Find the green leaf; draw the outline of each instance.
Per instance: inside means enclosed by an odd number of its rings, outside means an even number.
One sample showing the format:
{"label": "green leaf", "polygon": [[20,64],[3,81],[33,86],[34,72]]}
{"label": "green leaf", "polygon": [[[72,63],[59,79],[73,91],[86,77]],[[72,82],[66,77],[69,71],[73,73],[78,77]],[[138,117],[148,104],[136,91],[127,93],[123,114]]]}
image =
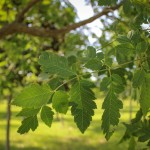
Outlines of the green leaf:
{"label": "green leaf", "polygon": [[136,133],[137,132],[139,128],[139,124],[137,123],[129,124],[123,123],[124,127],[125,125],[126,130],[124,134],[119,143],[121,143],[131,138],[132,134]]}
{"label": "green leaf", "polygon": [[123,84],[122,79],[118,74],[112,74],[111,78],[114,84],[116,83],[117,85],[122,84]]}
{"label": "green leaf", "polygon": [[[56,77],[57,78],[52,78],[48,83],[51,89],[54,90],[60,85],[62,84],[62,80],[60,78]],[[64,87],[62,86],[58,89],[60,90],[64,90]]]}
{"label": "green leaf", "polygon": [[92,121],[92,116],[94,115],[94,111],[89,111],[89,112],[84,109],[79,109],[75,106],[72,106],[71,111],[71,112],[74,117],[74,121],[81,132],[82,133],[84,133],[89,126],[91,121]]}
{"label": "green leaf", "polygon": [[80,81],[73,85],[73,86],[70,91],[70,101],[74,102],[75,103],[76,103],[78,108],[81,109],[84,107],[84,102],[86,103],[90,102],[88,103],[91,103],[91,106],[94,107],[95,107],[95,102],[91,100],[94,100],[95,98],[94,94],[88,86],[84,86],[86,85],[82,82],[82,80]]}
{"label": "green leaf", "polygon": [[106,5],[111,6],[112,4],[116,4],[118,0],[99,0],[98,3],[100,5]]}
{"label": "green leaf", "polygon": [[116,57],[118,64],[122,64],[128,61],[127,56],[122,53],[122,52],[117,50],[116,53]]}
{"label": "green leaf", "polygon": [[128,42],[129,43],[124,43],[120,44],[115,47],[116,51],[116,58],[118,63],[121,64],[128,62],[130,59],[131,61],[131,57],[134,57],[135,53],[134,55],[135,50],[133,45],[132,44]]}
{"label": "green leaf", "polygon": [[111,78],[112,84],[112,85],[114,92],[118,94],[124,91],[124,87],[122,79],[118,74],[112,74]]}
{"label": "green leaf", "polygon": [[134,47],[129,43],[126,43],[118,45],[115,47],[117,51],[124,54],[125,55],[131,55],[133,53]]}
{"label": "green leaf", "polygon": [[145,41],[141,41],[143,42],[138,43],[136,47],[136,51],[138,55],[139,54],[143,53],[147,50],[148,46],[148,45]]}
{"label": "green leaf", "polygon": [[37,84],[30,84],[32,85],[28,86],[22,90],[22,92],[16,96],[16,97],[12,103],[14,105],[22,107],[33,108],[39,108],[47,103],[51,96],[51,92],[49,86],[46,84],[41,85]]}
{"label": "green leaf", "polygon": [[91,88],[94,88],[95,86],[96,85],[92,82],[88,80],[83,79],[81,80],[80,81],[80,82],[83,86]]}
{"label": "green leaf", "polygon": [[149,120],[148,116],[146,120],[146,116],[144,120],[143,118],[143,122],[142,120],[141,123],[138,128],[138,141],[141,142],[145,142],[149,140],[150,140],[150,118]]}
{"label": "green leaf", "polygon": [[74,55],[72,55],[67,58],[69,66],[72,66],[75,62],[76,64],[77,59]]}
{"label": "green leaf", "polygon": [[35,109],[31,108],[25,108],[23,109],[16,115],[19,116],[29,117],[37,115],[37,113],[38,113],[40,109],[39,108]]}
{"label": "green leaf", "polygon": [[136,114],[135,118],[131,120],[131,123],[136,123],[140,121],[143,115],[141,107],[140,110],[137,111]]}
{"label": "green leaf", "polygon": [[112,66],[112,62],[113,64],[112,58],[105,58],[105,63],[104,61],[105,65],[106,65],[110,67]]}
{"label": "green leaf", "polygon": [[[140,105],[142,109],[143,115],[146,115],[148,112],[150,108],[150,78],[149,77],[145,77],[144,81],[141,88],[140,104]],[[148,74],[149,75],[150,77],[150,74]]]}
{"label": "green leaf", "polygon": [[123,4],[123,10],[126,15],[131,13],[132,11],[132,2],[131,4],[130,0],[125,0]]}
{"label": "green leaf", "polygon": [[120,116],[119,109],[123,108],[123,106],[122,102],[118,99],[114,93],[113,87],[112,89],[111,87],[105,99],[104,100],[102,107],[103,110],[104,108],[104,112],[102,116],[102,125],[103,133],[107,135],[105,136],[108,141],[110,137],[113,134],[114,130],[114,126],[117,126],[118,125]]}
{"label": "green leaf", "polygon": [[22,122],[22,124],[19,128],[17,132],[21,134],[27,133],[31,128],[32,131],[36,131],[34,130],[38,127],[38,123],[37,116],[30,116],[32,117],[25,118]]}
{"label": "green leaf", "polygon": [[117,37],[117,41],[120,43],[124,44],[125,43],[130,43],[131,41],[126,37],[128,36],[125,36],[121,35]]}
{"label": "green leaf", "polygon": [[[148,133],[146,133],[138,138],[138,141],[141,142],[145,142],[149,140],[150,138],[150,132],[149,134],[150,130],[149,129]],[[149,127],[150,127],[150,126],[149,125]]]}
{"label": "green leaf", "polygon": [[111,81],[111,78],[109,77],[104,77],[102,80],[101,84],[100,82],[100,90],[102,91],[106,91],[107,90],[109,85],[110,85]]}
{"label": "green leaf", "polygon": [[64,78],[68,78],[69,77],[75,75],[75,72],[73,71],[69,68],[67,59],[65,57],[59,56],[53,53],[44,52],[44,54],[43,52],[39,59],[39,64],[41,65],[41,69],[45,72],[49,73],[53,75],[55,74]]}
{"label": "green leaf", "polygon": [[92,59],[96,57],[96,49],[94,47],[90,46],[88,46],[86,51],[85,52],[87,57],[91,59]]}
{"label": "green leaf", "polygon": [[93,70],[100,70],[102,66],[102,64],[99,60],[95,58],[96,59],[92,59],[88,61],[85,65],[85,67],[90,69]]}
{"label": "green leaf", "polygon": [[53,116],[54,114],[50,107],[47,106],[43,106],[42,109],[41,114],[41,118],[44,123],[48,126],[51,127],[52,122],[53,120]]}
{"label": "green leaf", "polygon": [[98,3],[100,5],[109,5],[111,1],[112,0],[99,0]]}
{"label": "green leaf", "polygon": [[91,120],[92,122],[92,117],[94,114],[94,110],[96,107],[96,105],[94,101],[93,101],[95,98],[94,94],[89,87],[84,85],[79,81],[80,82],[75,83],[71,89],[70,94],[70,100],[72,103],[73,101],[75,105],[72,106],[71,110],[73,117],[74,115],[74,120],[81,132],[84,133],[86,129],[87,129],[90,124]]}
{"label": "green leaf", "polygon": [[132,83],[133,88],[137,88],[137,87],[141,86],[144,80],[145,72],[142,70],[136,70],[135,74],[134,72],[133,81],[132,79],[133,85]]}
{"label": "green leaf", "polygon": [[85,63],[90,60],[96,58],[96,49],[94,47],[90,46],[89,46],[86,48],[88,49],[83,51],[81,57],[82,55],[81,60],[81,61]]}
{"label": "green leaf", "polygon": [[103,52],[98,52],[97,54],[97,58],[100,60],[104,59],[104,55]]}
{"label": "green leaf", "polygon": [[132,136],[130,140],[128,150],[135,150],[136,144],[136,142],[133,136]]}
{"label": "green leaf", "polygon": [[128,33],[129,35],[130,40],[131,39],[134,44],[137,44],[142,41],[141,34],[139,34],[139,31],[135,31],[133,30]]}
{"label": "green leaf", "polygon": [[82,75],[83,78],[87,78],[86,79],[91,77],[91,73],[86,73]]}
{"label": "green leaf", "polygon": [[56,91],[52,99],[52,105],[53,107],[57,112],[66,114],[69,106],[68,105],[68,96],[66,92],[62,91]]}

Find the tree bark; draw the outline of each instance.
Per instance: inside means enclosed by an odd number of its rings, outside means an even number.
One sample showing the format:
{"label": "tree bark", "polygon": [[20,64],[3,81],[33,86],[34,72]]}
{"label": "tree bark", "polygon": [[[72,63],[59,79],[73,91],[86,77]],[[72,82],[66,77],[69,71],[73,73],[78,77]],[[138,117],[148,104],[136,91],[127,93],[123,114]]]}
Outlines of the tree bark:
{"label": "tree bark", "polygon": [[10,150],[10,127],[11,113],[11,105],[10,104],[12,97],[11,93],[7,98],[7,118],[6,131],[6,150]]}
{"label": "tree bark", "polygon": [[16,34],[14,33],[26,34],[34,36],[43,37],[47,38],[48,37],[53,37],[57,38],[63,36],[67,33],[80,27],[92,22],[97,19],[105,15],[118,9],[122,6],[123,2],[122,0],[118,5],[110,7],[105,7],[102,11],[91,17],[82,21],[68,25],[64,27],[61,29],[49,29],[41,27],[36,27],[34,26],[30,27],[22,23],[22,22],[24,18],[25,13],[27,13],[29,9],[30,10],[33,5],[40,1],[41,0],[31,0],[28,5],[19,13],[15,21],[9,24],[3,26],[0,30],[0,39],[2,39],[9,35]]}

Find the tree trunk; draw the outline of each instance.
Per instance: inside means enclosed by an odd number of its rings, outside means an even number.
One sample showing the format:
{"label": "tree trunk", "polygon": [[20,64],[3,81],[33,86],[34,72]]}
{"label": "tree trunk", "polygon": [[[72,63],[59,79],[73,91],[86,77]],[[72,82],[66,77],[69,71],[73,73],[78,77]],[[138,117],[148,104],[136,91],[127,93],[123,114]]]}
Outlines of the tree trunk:
{"label": "tree trunk", "polygon": [[10,126],[11,112],[11,105],[10,104],[12,97],[11,93],[7,98],[7,118],[6,131],[6,150],[10,150]]}

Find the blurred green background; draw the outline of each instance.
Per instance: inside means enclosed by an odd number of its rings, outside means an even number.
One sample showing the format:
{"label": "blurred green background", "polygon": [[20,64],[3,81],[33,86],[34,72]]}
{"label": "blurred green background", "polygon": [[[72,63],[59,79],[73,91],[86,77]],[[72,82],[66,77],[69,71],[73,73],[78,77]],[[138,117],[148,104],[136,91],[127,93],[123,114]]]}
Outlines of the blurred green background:
{"label": "blurred green background", "polygon": [[[12,112],[11,129],[10,134],[11,150],[61,150],[116,150],[126,150],[128,147],[128,143],[129,141],[119,144],[118,143],[125,131],[125,128],[122,122],[129,122],[130,120],[130,101],[128,100],[124,100],[124,107],[121,111],[122,116],[121,117],[119,126],[116,129],[115,133],[112,137],[108,142],[105,139],[101,129],[101,117],[102,113],[101,106],[103,99],[98,99],[96,101],[98,108],[95,112],[95,116],[93,118],[93,122],[91,122],[91,125],[84,134],[80,133],[80,132],[73,121],[73,117],[68,112],[67,115],[55,115],[55,120],[53,123],[51,128],[49,128],[42,123],[41,121],[39,122],[39,126],[35,132],[30,131],[29,133],[22,135],[21,135],[17,133],[17,129],[20,125],[21,121],[22,118],[20,118],[16,117],[16,115],[20,109],[21,108],[15,107],[17,106],[12,106]],[[6,116],[6,101],[4,100],[0,102],[0,150],[4,150],[5,148]],[[137,112],[138,106],[137,102],[132,102],[132,119],[135,115],[136,110]],[[138,143],[138,149],[142,149],[142,144]],[[40,120],[40,116],[39,119]]]}

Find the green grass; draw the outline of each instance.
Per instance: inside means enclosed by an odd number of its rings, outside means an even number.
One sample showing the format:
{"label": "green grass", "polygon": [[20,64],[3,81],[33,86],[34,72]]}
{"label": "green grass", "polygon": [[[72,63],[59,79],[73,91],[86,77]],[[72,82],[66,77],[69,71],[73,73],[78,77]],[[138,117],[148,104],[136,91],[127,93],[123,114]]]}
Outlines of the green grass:
{"label": "green grass", "polygon": [[[114,134],[111,139],[107,142],[105,139],[101,129],[101,117],[102,113],[101,106],[101,100],[97,101],[98,107],[98,108],[95,112],[96,115],[94,116],[93,121],[90,126],[85,133],[86,134],[81,134],[79,130],[77,128],[74,122],[72,117],[69,113],[65,116],[60,115],[61,121],[56,120],[56,116],[51,128],[49,128],[44,124],[40,121],[39,122],[39,126],[35,132],[30,131],[29,133],[22,135],[21,135],[17,133],[17,129],[19,126],[21,122],[21,118],[14,117],[19,110],[19,108],[14,106],[13,105],[12,109],[11,132],[10,138],[11,140],[11,150],[126,150],[128,147],[128,141],[121,144],[117,144],[123,134],[125,130],[124,126],[120,123]],[[5,148],[5,141],[6,115],[5,110],[6,112],[6,101],[2,101],[1,103],[0,101],[0,150],[4,150]],[[120,122],[125,122],[123,121],[129,122],[129,101],[125,101],[125,105],[123,110],[122,111],[122,116],[120,120]],[[138,108],[136,103],[134,103],[133,111],[132,116],[135,116],[135,112]],[[142,148],[142,145],[138,145],[138,149]]]}

